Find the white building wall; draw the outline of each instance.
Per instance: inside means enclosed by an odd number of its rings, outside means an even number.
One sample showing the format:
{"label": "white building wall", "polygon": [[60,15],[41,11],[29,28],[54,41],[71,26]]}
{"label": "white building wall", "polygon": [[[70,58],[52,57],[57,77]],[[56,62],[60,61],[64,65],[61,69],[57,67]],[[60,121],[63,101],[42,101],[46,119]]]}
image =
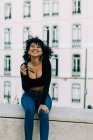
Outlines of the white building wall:
{"label": "white building wall", "polygon": [[[0,57],[2,61],[0,61],[0,86],[1,92],[0,96],[3,101],[3,93],[4,89],[3,85],[4,81],[8,80],[11,81],[12,85],[12,103],[16,94],[20,99],[22,92],[21,86],[20,71],[20,64],[22,63],[23,47],[23,28],[27,26],[31,27],[31,35],[35,36],[39,36],[42,40],[43,38],[43,26],[48,25],[51,30],[53,25],[58,25],[59,31],[59,48],[55,48],[53,49],[56,54],[58,54],[59,63],[58,73],[58,77],[52,77],[52,81],[50,82],[57,82],[58,84],[58,101],[53,102],[54,107],[55,106],[72,107],[79,108],[83,108],[84,102],[84,94],[85,72],[85,68],[86,52],[86,48],[88,49],[87,60],[87,82],[86,87],[87,85],[86,108],[89,104],[93,105],[93,100],[92,102],[93,96],[93,85],[92,87],[93,81],[92,59],[93,49],[93,38],[92,40],[93,34],[93,9],[92,7],[93,3],[92,1],[82,0],[81,3],[81,14],[75,15],[72,14],[72,0],[64,0],[66,1],[59,0],[59,15],[54,17],[51,15],[48,17],[43,17],[43,0],[39,0],[39,2],[36,1],[38,0],[31,0],[31,17],[27,19],[23,19],[23,0],[13,0],[15,1],[9,0],[4,0],[6,1],[1,0],[0,3],[0,35],[1,33],[0,40]],[[81,24],[81,47],[79,48],[72,48],[72,24]],[[76,78],[72,77],[72,55],[74,54],[80,54],[81,58],[81,74],[79,78]],[[72,84],[74,83],[79,83],[81,86],[81,99],[80,103],[72,103],[72,96],[71,98],[72,92]],[[5,77],[4,74],[4,55],[6,54],[11,54],[12,60],[12,64],[11,77]],[[8,28],[10,27],[12,31],[12,47],[13,48],[4,50],[4,28]],[[5,20],[4,17],[4,3],[6,2],[11,2],[12,4],[12,18],[9,20]],[[51,39],[52,38],[52,34],[51,33],[50,38]],[[51,47],[51,42],[50,45]]]}

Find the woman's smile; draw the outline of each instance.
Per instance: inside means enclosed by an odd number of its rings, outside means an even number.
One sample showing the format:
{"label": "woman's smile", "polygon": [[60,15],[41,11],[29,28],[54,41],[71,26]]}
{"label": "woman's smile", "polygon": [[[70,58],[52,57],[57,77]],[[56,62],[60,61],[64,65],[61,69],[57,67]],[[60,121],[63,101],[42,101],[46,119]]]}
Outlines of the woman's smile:
{"label": "woman's smile", "polygon": [[30,45],[29,52],[28,50],[29,55],[33,56],[33,55],[37,56],[35,55],[39,56],[42,55],[42,48],[39,46],[33,43]]}

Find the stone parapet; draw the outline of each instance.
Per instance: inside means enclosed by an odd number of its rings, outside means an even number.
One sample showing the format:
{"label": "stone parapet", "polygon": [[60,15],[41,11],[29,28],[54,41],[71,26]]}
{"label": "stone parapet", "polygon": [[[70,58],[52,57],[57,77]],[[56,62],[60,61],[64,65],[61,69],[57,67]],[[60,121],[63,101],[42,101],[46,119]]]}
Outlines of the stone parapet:
{"label": "stone parapet", "polygon": [[[93,140],[93,110],[87,109],[82,109],[64,108],[55,107],[51,110],[49,118],[50,122],[49,140],[88,140]],[[24,135],[24,113],[23,109],[21,105],[20,105],[1,104],[0,105],[0,140],[25,140]],[[39,119],[37,115],[35,115],[34,126],[33,140],[39,140]]]}

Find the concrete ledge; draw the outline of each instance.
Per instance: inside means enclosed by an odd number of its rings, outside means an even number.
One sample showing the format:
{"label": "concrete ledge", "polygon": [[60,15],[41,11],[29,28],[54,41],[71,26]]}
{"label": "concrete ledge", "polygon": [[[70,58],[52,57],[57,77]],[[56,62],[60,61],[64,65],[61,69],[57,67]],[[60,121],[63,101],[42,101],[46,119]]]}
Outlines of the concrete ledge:
{"label": "concrete ledge", "polygon": [[[52,108],[51,112],[50,113],[50,127],[49,140],[68,140],[69,137],[69,140],[83,140],[81,139],[88,140],[93,140],[93,110],[83,109],[62,108],[61,108]],[[25,140],[24,135],[24,113],[23,109],[21,105],[0,104],[0,140]],[[38,117],[36,114],[35,119],[34,131],[33,138],[34,136],[33,140],[39,140],[39,124]]]}

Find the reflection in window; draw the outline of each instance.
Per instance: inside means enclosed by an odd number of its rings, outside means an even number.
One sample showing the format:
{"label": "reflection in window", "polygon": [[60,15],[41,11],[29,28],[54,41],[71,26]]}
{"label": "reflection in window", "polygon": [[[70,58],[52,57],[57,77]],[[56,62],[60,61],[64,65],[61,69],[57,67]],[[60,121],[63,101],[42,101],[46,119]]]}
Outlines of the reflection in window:
{"label": "reflection in window", "polygon": [[76,84],[72,84],[72,102],[77,103],[81,102],[80,101],[81,93],[81,88],[80,84],[74,83]]}

